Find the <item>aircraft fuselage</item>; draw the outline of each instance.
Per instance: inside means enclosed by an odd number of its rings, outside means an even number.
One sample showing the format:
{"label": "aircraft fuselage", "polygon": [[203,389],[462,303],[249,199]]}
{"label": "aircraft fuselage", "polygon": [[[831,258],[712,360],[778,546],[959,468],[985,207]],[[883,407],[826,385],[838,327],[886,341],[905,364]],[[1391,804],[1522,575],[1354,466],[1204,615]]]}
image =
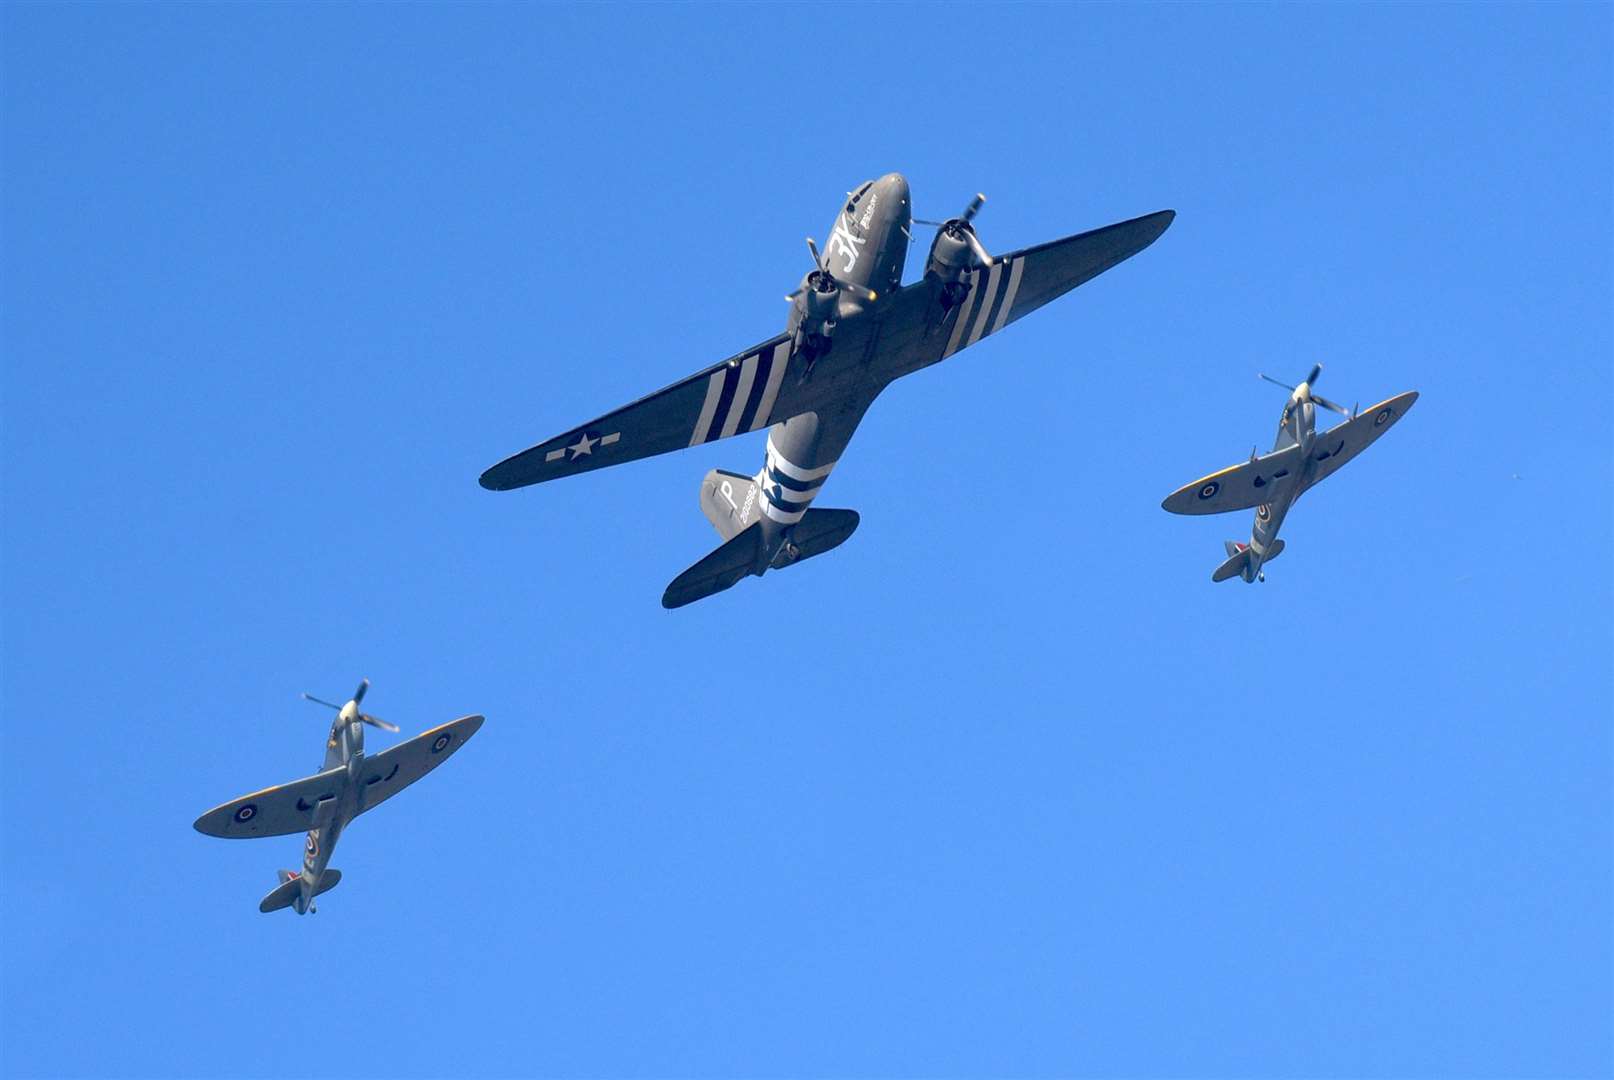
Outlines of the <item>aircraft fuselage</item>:
{"label": "aircraft fuselage", "polygon": [[1312,481],[1316,469],[1311,453],[1316,440],[1315,420],[1315,405],[1309,400],[1309,385],[1303,382],[1286,402],[1273,448],[1275,452],[1298,444],[1302,447],[1303,457],[1302,473],[1293,484],[1283,485],[1273,501],[1256,507],[1250,541],[1250,559],[1243,576],[1246,581],[1254,581],[1260,576],[1262,563],[1271,551],[1287,513]]}
{"label": "aircraft fuselage", "polygon": [[[885,382],[849,396],[837,407],[804,412],[774,424],[769,430],[764,465],[756,477],[763,544],[754,573],[793,560],[787,545],[790,528],[800,522],[835,465],[862,416]],[[874,291],[873,301],[842,290],[835,299],[834,324],[866,312],[874,312],[895,297],[901,285],[909,242],[912,214],[909,186],[902,174],[890,173],[854,188],[838,210],[824,249],[824,268],[842,281]],[[796,349],[834,349],[833,326],[819,343],[811,339],[825,328],[812,325],[805,304],[794,305],[786,327]]]}
{"label": "aircraft fuselage", "polygon": [[300,915],[309,911],[343,828],[359,813],[357,775],[363,761],[363,724],[359,721],[357,704],[351,701],[343,707],[334,721],[327,743],[322,771],[343,767],[346,775],[328,819],[307,831],[298,896],[292,904]]}

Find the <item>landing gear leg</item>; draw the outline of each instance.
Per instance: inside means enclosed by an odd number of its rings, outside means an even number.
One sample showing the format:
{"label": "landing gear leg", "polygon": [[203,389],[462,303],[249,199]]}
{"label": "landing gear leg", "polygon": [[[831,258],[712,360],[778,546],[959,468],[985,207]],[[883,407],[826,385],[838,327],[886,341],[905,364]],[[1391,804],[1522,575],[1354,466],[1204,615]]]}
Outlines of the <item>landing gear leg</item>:
{"label": "landing gear leg", "polygon": [[807,333],[801,338],[796,347],[796,353],[802,357],[804,364],[801,380],[804,383],[810,379],[818,360],[830,351],[832,340],[827,334]]}

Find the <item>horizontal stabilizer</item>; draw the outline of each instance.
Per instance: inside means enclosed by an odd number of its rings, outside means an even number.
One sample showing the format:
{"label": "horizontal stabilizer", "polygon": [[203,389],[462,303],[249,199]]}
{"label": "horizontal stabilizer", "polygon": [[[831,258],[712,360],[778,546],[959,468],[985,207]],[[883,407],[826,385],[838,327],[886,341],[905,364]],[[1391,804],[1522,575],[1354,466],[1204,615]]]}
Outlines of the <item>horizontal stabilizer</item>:
{"label": "horizontal stabilizer", "polygon": [[760,574],[763,568],[759,565],[762,546],[762,526],[760,522],[753,523],[678,576],[665,590],[662,600],[664,608],[675,609],[729,588],[748,574]]}
{"label": "horizontal stabilizer", "polygon": [[1260,567],[1274,560],[1282,553],[1285,543],[1282,539],[1276,539],[1267,547],[1258,564],[1249,545],[1229,540],[1223,543],[1230,556],[1213,572],[1213,582],[1220,582],[1236,576],[1243,576],[1246,581],[1251,581]]}
{"label": "horizontal stabilizer", "polygon": [[[281,870],[277,873],[282,883],[263,898],[260,904],[260,912],[267,913],[291,906],[297,901],[300,892],[301,876],[296,871]],[[331,867],[324,872],[314,895],[319,895],[335,887],[341,879],[341,871]]]}
{"label": "horizontal stabilizer", "polygon": [[861,519],[856,511],[830,508],[808,509],[800,522],[793,527],[789,541],[774,558],[774,568],[781,568],[826,552],[838,546],[851,536],[858,526]]}
{"label": "horizontal stabilizer", "polygon": [[1243,576],[1250,564],[1250,557],[1248,547],[1232,541],[1226,541],[1224,545],[1230,549],[1230,553],[1225,561],[1217,567],[1213,573],[1212,582],[1221,582],[1237,576]]}
{"label": "horizontal stabilizer", "polygon": [[[293,874],[263,898],[260,904],[260,912],[267,913],[291,906],[299,895],[300,885],[298,876]],[[281,870],[282,877],[290,872]]]}

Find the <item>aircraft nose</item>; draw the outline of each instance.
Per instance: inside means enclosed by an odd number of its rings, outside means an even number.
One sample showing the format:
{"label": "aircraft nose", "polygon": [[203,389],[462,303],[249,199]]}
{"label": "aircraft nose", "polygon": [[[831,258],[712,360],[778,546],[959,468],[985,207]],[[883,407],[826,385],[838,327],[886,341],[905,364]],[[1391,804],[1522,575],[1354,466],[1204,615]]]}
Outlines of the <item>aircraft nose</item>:
{"label": "aircraft nose", "polygon": [[895,172],[883,175],[877,183],[885,197],[899,200],[905,205],[909,203],[910,193],[908,183],[902,174]]}

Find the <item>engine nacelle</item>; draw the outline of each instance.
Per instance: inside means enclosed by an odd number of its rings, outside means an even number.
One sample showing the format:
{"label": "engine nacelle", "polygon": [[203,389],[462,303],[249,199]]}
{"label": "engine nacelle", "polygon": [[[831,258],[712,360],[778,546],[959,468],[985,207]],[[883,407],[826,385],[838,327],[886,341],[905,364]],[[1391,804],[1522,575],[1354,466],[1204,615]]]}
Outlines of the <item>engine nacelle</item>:
{"label": "engine nacelle", "polygon": [[787,331],[797,336],[799,342],[814,339],[826,343],[833,332],[839,315],[840,288],[831,276],[821,271],[815,270],[806,276],[793,301],[793,307]]}
{"label": "engine nacelle", "polygon": [[979,259],[961,231],[969,226],[951,222],[938,231],[929,253],[926,269],[926,276],[934,275],[944,283],[957,282],[966,270],[978,265]]}

